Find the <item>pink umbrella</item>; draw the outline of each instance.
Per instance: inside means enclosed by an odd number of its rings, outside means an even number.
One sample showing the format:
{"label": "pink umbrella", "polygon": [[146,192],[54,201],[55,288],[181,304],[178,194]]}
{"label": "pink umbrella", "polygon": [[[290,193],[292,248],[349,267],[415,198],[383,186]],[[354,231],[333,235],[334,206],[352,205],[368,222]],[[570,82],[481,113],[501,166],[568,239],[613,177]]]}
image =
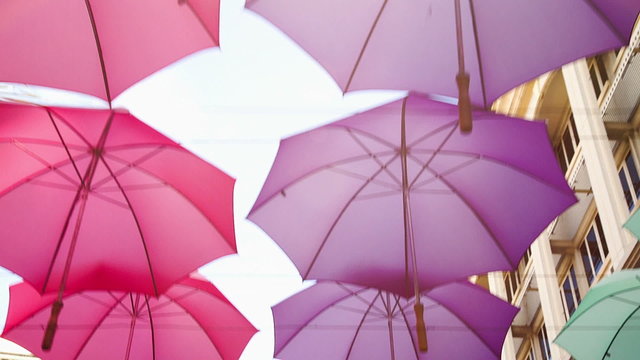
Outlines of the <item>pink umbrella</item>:
{"label": "pink umbrella", "polygon": [[28,349],[43,360],[57,360],[148,359],[159,360],[190,359],[237,360],[256,330],[246,318],[209,282],[193,278],[188,278],[169,288],[165,294],[157,298],[141,294],[104,291],[89,291],[65,295],[66,304],[74,309],[59,316],[58,345],[49,352],[40,351],[38,339],[42,336],[52,304],[56,299],[55,294],[39,295],[37,291],[24,282],[10,287],[10,303],[6,325],[2,336]]}
{"label": "pink umbrella", "polygon": [[202,49],[219,45],[219,0],[67,0],[63,1],[47,0],[2,0],[0,4],[0,47],[4,55],[0,58],[0,81],[34,84],[81,92],[99,97],[110,102],[127,88],[156,71],[185,56]]}
{"label": "pink umbrella", "polygon": [[274,239],[290,257],[304,279],[326,279],[373,287],[407,296],[420,294],[420,290],[490,271],[512,269],[540,232],[557,216],[577,201],[556,161],[544,123],[521,120],[479,111],[474,113],[476,128],[472,134],[462,134],[455,130],[458,118],[456,106],[433,101],[423,96],[412,95],[365,112],[283,140],[274,163],[249,217]]}
{"label": "pink umbrella", "polygon": [[537,0],[533,1],[475,0],[431,0],[415,1],[393,0],[247,0],[247,7],[267,18],[299,44],[323,65],[344,91],[367,89],[388,89],[411,90],[460,98],[468,117],[471,103],[488,109],[495,99],[510,89],[541,74],[579,58],[626,45],[640,8],[640,2],[635,0]]}
{"label": "pink umbrella", "polygon": [[303,359],[310,360],[412,360],[484,360],[499,359],[504,338],[518,309],[492,295],[478,287],[466,282],[453,283],[436,288],[422,294],[429,338],[429,353],[419,353],[417,341],[413,335],[415,326],[412,301],[387,292],[371,288],[364,288],[341,283],[320,282],[273,307],[275,330],[275,355],[278,359],[289,360]]}
{"label": "pink umbrella", "polygon": [[232,204],[234,179],[195,156],[177,144],[141,122],[126,111],[39,107],[0,103],[0,156],[3,160],[3,170],[0,174],[0,265],[17,273],[42,293],[53,291],[75,291],[91,289],[128,291],[159,295],[175,282],[200,266],[222,256],[236,252]]}

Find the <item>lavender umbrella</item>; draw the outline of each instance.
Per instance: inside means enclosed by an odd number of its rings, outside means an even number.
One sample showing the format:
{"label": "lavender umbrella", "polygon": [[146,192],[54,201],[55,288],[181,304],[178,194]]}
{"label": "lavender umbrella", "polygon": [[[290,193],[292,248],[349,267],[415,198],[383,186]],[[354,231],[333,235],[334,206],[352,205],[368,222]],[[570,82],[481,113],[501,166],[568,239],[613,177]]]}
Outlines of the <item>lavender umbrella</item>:
{"label": "lavender umbrella", "polygon": [[441,286],[422,295],[429,338],[429,353],[417,352],[417,344],[412,332],[415,327],[412,309],[413,301],[380,290],[330,282],[321,282],[285,300],[273,308],[275,328],[275,357],[284,360],[296,359],[319,360],[329,359],[372,360],[418,359],[478,360],[499,359],[503,340],[517,309],[476,286],[463,282]]}
{"label": "lavender umbrella", "polygon": [[388,89],[411,90],[460,98],[468,117],[470,109],[469,102],[487,109],[495,99],[508,90],[543,73],[579,58],[626,45],[640,8],[640,2],[628,0],[537,0],[533,1],[473,0],[440,1],[436,0],[407,1],[401,0],[247,0],[247,7],[270,20],[322,64],[345,92],[364,89]]}
{"label": "lavender umbrella", "polygon": [[520,120],[479,111],[475,112],[476,128],[472,134],[465,135],[456,130],[457,110],[455,106],[433,101],[423,96],[411,95],[402,99],[282,141],[275,162],[249,217],[274,239],[289,256],[305,279],[327,279],[374,287],[408,296],[444,283],[465,278],[470,275],[514,268],[524,252],[549,222],[576,201],[556,161],[543,123]]}

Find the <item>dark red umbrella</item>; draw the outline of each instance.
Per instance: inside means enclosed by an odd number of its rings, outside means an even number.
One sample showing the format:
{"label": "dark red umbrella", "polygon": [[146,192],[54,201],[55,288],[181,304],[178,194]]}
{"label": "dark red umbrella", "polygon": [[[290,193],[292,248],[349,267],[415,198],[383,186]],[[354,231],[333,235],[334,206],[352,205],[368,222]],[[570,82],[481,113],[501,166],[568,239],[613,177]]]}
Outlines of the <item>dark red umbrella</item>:
{"label": "dark red umbrella", "polygon": [[239,358],[246,345],[256,331],[249,321],[209,282],[193,278],[188,278],[168,289],[166,293],[158,298],[140,294],[105,291],[89,291],[65,295],[65,301],[74,311],[67,311],[60,316],[57,345],[51,352],[42,352],[38,345],[56,294],[39,295],[29,284],[21,283],[11,287],[8,317],[3,336],[30,350],[43,360],[68,360],[137,359],[162,360],[187,359],[235,360]]}
{"label": "dark red umbrella", "polygon": [[2,0],[0,4],[0,45],[3,55],[0,59],[0,81],[34,84],[75,91],[97,96],[110,102],[131,85],[175,61],[199,50],[219,45],[219,0],[64,0]]}
{"label": "dark red umbrella", "polygon": [[232,206],[234,179],[209,164],[143,123],[125,111],[38,107],[0,103],[0,154],[3,170],[0,174],[0,265],[17,273],[42,293],[53,291],[75,291],[92,289],[127,291],[159,295],[176,281],[215,258],[236,252]]}

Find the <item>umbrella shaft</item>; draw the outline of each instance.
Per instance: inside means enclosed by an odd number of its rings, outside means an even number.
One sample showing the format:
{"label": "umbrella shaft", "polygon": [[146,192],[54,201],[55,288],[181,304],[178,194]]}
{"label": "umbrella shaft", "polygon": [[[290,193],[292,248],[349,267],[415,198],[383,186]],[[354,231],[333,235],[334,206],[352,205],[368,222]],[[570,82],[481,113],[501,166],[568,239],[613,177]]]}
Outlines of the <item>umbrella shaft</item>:
{"label": "umbrella shaft", "polygon": [[413,280],[414,294],[416,299],[416,303],[420,303],[419,293],[420,295],[418,276],[417,259],[415,243],[411,220],[410,197],[407,160],[408,152],[406,141],[406,123],[405,116],[406,98],[403,104],[403,110],[401,122],[401,146],[400,153],[401,157],[402,175],[403,210],[404,229],[405,239],[405,245],[409,250],[411,257],[413,276]]}
{"label": "umbrella shaft", "polygon": [[456,33],[457,45],[458,57],[459,73],[464,75],[465,71],[464,54],[462,25],[460,0],[455,0],[455,17]]}

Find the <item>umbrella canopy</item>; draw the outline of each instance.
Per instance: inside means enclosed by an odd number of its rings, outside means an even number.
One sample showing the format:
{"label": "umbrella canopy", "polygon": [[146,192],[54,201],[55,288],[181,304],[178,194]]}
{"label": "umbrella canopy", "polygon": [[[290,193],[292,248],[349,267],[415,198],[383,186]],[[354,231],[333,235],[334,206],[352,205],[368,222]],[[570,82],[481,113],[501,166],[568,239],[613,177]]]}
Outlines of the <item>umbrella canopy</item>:
{"label": "umbrella canopy", "polygon": [[35,84],[75,91],[97,96],[110,102],[130,86],[156,71],[185,56],[202,49],[219,45],[219,0],[72,0],[66,1],[44,0],[2,0],[0,4],[0,43],[4,56],[0,57],[0,81]]}
{"label": "umbrella canopy", "polygon": [[628,360],[637,359],[640,352],[640,299],[640,270],[623,270],[608,276],[589,291],[554,342],[566,349],[576,360],[603,359]]}
{"label": "umbrella canopy", "polygon": [[473,104],[487,109],[496,98],[512,88],[541,74],[579,58],[626,45],[640,8],[640,2],[625,0],[538,0],[534,1],[472,0],[440,1],[366,0],[247,0],[247,7],[268,19],[299,44],[327,70],[344,91],[367,89],[387,89],[410,90],[459,98],[456,76],[461,70],[470,74],[469,95]]}
{"label": "umbrella canopy", "polygon": [[457,110],[455,106],[433,101],[418,95],[410,95],[404,98],[319,128],[283,140],[270,173],[249,216],[283,248],[305,279],[326,279],[379,288],[406,296],[437,285],[490,271],[512,269],[532,242],[551,220],[576,201],[556,161],[543,123],[520,120],[483,112],[475,112],[476,128],[472,134],[462,134],[456,130]]}
{"label": "umbrella canopy", "polygon": [[628,229],[636,238],[640,238],[640,213],[636,211],[630,217],[624,225],[624,227]]}
{"label": "umbrella canopy", "polygon": [[168,289],[166,293],[157,298],[131,293],[99,291],[89,291],[65,295],[65,302],[74,311],[66,311],[59,317],[58,344],[49,353],[39,350],[39,341],[48,317],[50,305],[55,301],[55,294],[40,295],[29,284],[21,283],[11,287],[9,310],[4,332],[2,336],[15,342],[28,349],[43,360],[53,360],[152,359],[157,360],[196,359],[234,360],[239,358],[250,338],[255,334],[256,330],[230,302],[210,282],[192,278],[188,278]]}
{"label": "umbrella canopy", "polygon": [[297,359],[320,360],[329,359],[372,360],[419,359],[482,360],[499,359],[504,338],[518,309],[486,292],[482,289],[467,282],[451,283],[422,294],[429,341],[429,353],[420,353],[413,335],[415,326],[412,301],[387,292],[340,283],[320,282],[315,285],[287,299],[273,307],[275,330],[275,357],[284,360]]}
{"label": "umbrella canopy", "polygon": [[42,293],[66,287],[70,291],[92,289],[130,291],[155,295],[160,294],[176,281],[215,258],[236,252],[232,203],[234,179],[209,164],[143,123],[125,111],[43,107],[1,103],[0,108],[0,157],[3,161],[0,176],[0,264],[21,276]]}

